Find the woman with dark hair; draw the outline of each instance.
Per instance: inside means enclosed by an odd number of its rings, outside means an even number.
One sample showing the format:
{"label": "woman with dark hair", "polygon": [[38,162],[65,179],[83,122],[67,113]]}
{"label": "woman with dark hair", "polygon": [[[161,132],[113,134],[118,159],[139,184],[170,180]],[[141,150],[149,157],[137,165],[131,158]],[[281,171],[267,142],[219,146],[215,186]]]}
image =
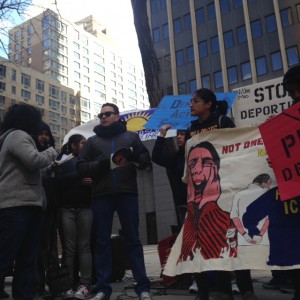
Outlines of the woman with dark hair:
{"label": "woman with dark hair", "polygon": [[45,198],[43,192],[40,170],[50,164],[55,158],[57,154],[53,147],[51,147],[42,152],[38,151],[33,138],[35,135],[41,121],[41,116],[38,110],[31,105],[23,104],[17,104],[10,107],[4,116],[3,122],[1,126],[0,147],[0,170],[0,234],[1,238],[0,249],[0,278],[4,277],[14,263],[12,293],[14,299],[32,299],[32,284],[35,262],[41,237],[42,219],[42,212],[45,205]]}
{"label": "woman with dark hair", "polygon": [[[62,223],[64,240],[65,262],[68,267],[70,276],[70,280],[74,285],[75,292],[72,290],[68,290],[63,293],[62,299],[74,298],[77,299],[88,299],[91,295],[92,267],[92,259],[90,247],[90,241],[92,226],[92,211],[90,207],[91,201],[91,188],[92,182],[91,178],[86,177],[84,178],[78,174],[76,167],[80,153],[86,141],[86,140],[81,134],[75,134],[69,137],[68,143],[63,146],[57,159],[64,159],[65,155],[73,154],[73,158],[63,163],[61,168],[57,173],[57,178],[60,188],[60,201]],[[80,277],[79,284],[74,282],[75,260],[78,257]]]}

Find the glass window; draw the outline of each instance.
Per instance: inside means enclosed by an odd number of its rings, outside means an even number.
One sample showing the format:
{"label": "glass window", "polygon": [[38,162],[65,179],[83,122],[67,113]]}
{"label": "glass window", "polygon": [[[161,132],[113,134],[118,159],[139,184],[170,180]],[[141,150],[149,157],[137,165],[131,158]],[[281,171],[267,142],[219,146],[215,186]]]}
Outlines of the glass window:
{"label": "glass window", "polygon": [[158,12],[158,0],[151,0],[151,4],[150,2],[151,8],[151,12],[154,13]]}
{"label": "glass window", "polygon": [[[0,96],[0,105],[2,105],[2,107],[5,103],[5,96],[1,95]],[[5,111],[1,111],[1,114],[3,120],[4,112]]]}
{"label": "glass window", "polygon": [[297,13],[298,21],[300,21],[300,4],[297,4],[296,7]]}
{"label": "glass window", "polygon": [[194,61],[195,57],[194,59],[194,50],[193,46],[191,46],[187,48],[187,58],[188,62],[190,62]]}
{"label": "glass window", "polygon": [[265,56],[260,57],[255,59],[256,64],[257,74],[259,76],[263,75],[267,73],[267,67],[266,60]]}
{"label": "glass window", "polygon": [[232,31],[228,31],[224,33],[224,44],[225,48],[232,48],[234,45],[233,37],[233,33]]}
{"label": "glass window", "polygon": [[189,91],[190,93],[194,93],[197,89],[197,84],[196,79],[192,79],[194,80],[190,80],[189,83]]}
{"label": "glass window", "polygon": [[40,80],[36,79],[36,89],[40,92],[44,92],[44,82]]}
{"label": "glass window", "polygon": [[251,22],[251,26],[252,38],[254,39],[259,37],[262,36],[262,31],[261,22],[260,20],[256,20],[256,21]]}
{"label": "glass window", "polygon": [[6,77],[6,66],[1,64],[0,65],[0,76],[2,77]]}
{"label": "glass window", "polygon": [[220,0],[220,6],[221,12],[222,14],[229,13],[230,9],[229,0]]}
{"label": "glass window", "polygon": [[214,3],[211,3],[207,5],[207,9],[208,17],[209,20],[212,20],[216,18],[215,6]]}
{"label": "glass window", "polygon": [[216,37],[211,38],[211,45],[212,53],[216,53],[219,52],[219,43],[218,36],[214,36]]}
{"label": "glass window", "polygon": [[184,20],[185,30],[190,30],[191,28],[191,18],[190,14],[188,14],[184,16]]}
{"label": "glass window", "polygon": [[280,51],[272,53],[271,54],[272,70],[274,71],[281,70],[283,68],[282,59]]}
{"label": "glass window", "polygon": [[250,62],[246,62],[241,64],[242,75],[242,79],[244,80],[251,79],[252,77],[251,71],[251,67]]}
{"label": "glass window", "polygon": [[201,81],[202,85],[203,88],[207,88],[210,89],[211,87],[210,79],[210,75],[205,75],[201,77]]}
{"label": "glass window", "polygon": [[5,91],[6,85],[4,82],[0,82],[0,89],[1,91]]}
{"label": "glass window", "polygon": [[181,32],[182,31],[181,24],[181,20],[182,19],[178,18],[173,21],[174,29],[174,33],[176,34]]}
{"label": "glass window", "polygon": [[247,42],[247,38],[245,25],[242,26],[237,28],[237,36],[239,44],[245,43]]}
{"label": "glass window", "polygon": [[299,59],[297,46],[294,46],[286,49],[287,55],[288,65],[291,66],[299,63]]}
{"label": "glass window", "polygon": [[176,52],[176,65],[179,66],[183,65],[184,63],[184,61],[183,50],[180,50]]}
{"label": "glass window", "polygon": [[29,75],[22,73],[22,78],[21,80],[22,84],[30,87],[31,83],[31,79]]}
{"label": "glass window", "polygon": [[162,9],[166,9],[166,0],[161,0],[160,3],[160,8]]}
{"label": "glass window", "polygon": [[179,83],[178,86],[178,93],[181,94],[187,94],[186,85],[186,83]]}
{"label": "glass window", "polygon": [[204,57],[208,56],[208,51],[207,42],[206,40],[199,43],[199,55],[200,57]]}
{"label": "glass window", "polygon": [[154,28],[152,32],[153,36],[153,43],[158,43],[160,41],[160,37],[159,28],[157,27],[158,28]]}
{"label": "glass window", "polygon": [[45,104],[44,103],[44,97],[40,95],[36,95],[36,103],[40,104],[41,105]]}
{"label": "glass window", "polygon": [[233,2],[234,8],[238,8],[243,6],[242,0],[233,0]]}
{"label": "glass window", "polygon": [[205,19],[204,8],[200,8],[196,10],[196,23],[199,24],[205,23]]}
{"label": "glass window", "polygon": [[221,88],[223,87],[223,83],[222,72],[220,71],[218,71],[214,73],[215,88]]}
{"label": "glass window", "polygon": [[169,37],[169,33],[168,24],[164,24],[162,27],[163,40],[164,39],[168,39]]}
{"label": "glass window", "polygon": [[238,82],[237,67],[235,66],[231,67],[230,67],[227,69],[228,81],[229,84],[233,84]]}
{"label": "glass window", "polygon": [[277,27],[275,14],[273,14],[265,17],[266,27],[267,33],[269,33],[277,31]]}
{"label": "glass window", "polygon": [[287,27],[293,24],[291,10],[290,8],[285,8],[287,9],[284,9],[280,11],[282,25],[283,29],[285,27]]}

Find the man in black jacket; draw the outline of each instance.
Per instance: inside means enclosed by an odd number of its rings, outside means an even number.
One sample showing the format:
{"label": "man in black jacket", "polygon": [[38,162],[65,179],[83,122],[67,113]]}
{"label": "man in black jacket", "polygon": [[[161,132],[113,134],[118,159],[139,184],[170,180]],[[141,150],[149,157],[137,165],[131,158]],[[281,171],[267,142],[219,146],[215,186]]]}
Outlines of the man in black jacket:
{"label": "man in black jacket", "polygon": [[141,300],[151,300],[150,292],[150,282],[146,275],[143,252],[143,248],[139,238],[138,227],[139,223],[137,175],[136,168],[145,169],[150,165],[151,161],[148,150],[144,147],[137,133],[127,131],[125,122],[120,119],[119,110],[115,104],[105,103],[102,107],[99,117],[101,123],[94,128],[95,136],[90,137],[87,141],[81,154],[83,161],[78,163],[78,169],[80,174],[85,177],[87,176],[92,177],[94,183],[92,195],[92,207],[94,222],[96,233],[96,247],[95,254],[98,294],[93,298],[96,300],[105,300],[109,299],[112,292],[110,284],[110,277],[112,272],[111,245],[111,235],[114,212],[117,211],[126,241],[128,255],[132,270],[133,276],[136,282],[135,290]]}

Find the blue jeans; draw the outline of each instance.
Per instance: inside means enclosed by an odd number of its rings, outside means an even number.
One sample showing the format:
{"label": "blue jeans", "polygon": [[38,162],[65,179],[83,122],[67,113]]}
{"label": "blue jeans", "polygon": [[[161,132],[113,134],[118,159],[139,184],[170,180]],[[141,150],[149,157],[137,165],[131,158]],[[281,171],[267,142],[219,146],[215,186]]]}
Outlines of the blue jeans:
{"label": "blue jeans", "polygon": [[81,284],[91,284],[92,270],[92,257],[90,247],[90,241],[92,225],[92,212],[90,208],[83,209],[61,208],[62,224],[63,228],[65,243],[65,253],[66,265],[68,266],[70,277],[71,282],[74,283],[75,259],[76,252],[79,260],[79,269],[81,278],[80,281]]}
{"label": "blue jeans", "polygon": [[35,263],[41,237],[41,233],[43,220],[42,208],[32,206],[24,207],[13,207],[0,209],[0,278],[4,278],[6,274],[14,264],[14,268],[12,290],[13,299],[18,300],[33,300],[33,287],[32,289]]}
{"label": "blue jeans", "polygon": [[96,234],[96,243],[95,256],[97,283],[98,290],[103,293],[108,297],[110,297],[112,290],[110,283],[110,277],[112,273],[111,240],[112,227],[114,212],[117,211],[126,243],[127,250],[133,276],[136,282],[135,291],[138,295],[142,292],[150,290],[150,282],[146,274],[144,259],[143,248],[139,238],[138,225],[139,227],[138,200],[138,196],[131,194],[111,194],[92,199],[92,204],[93,218]]}

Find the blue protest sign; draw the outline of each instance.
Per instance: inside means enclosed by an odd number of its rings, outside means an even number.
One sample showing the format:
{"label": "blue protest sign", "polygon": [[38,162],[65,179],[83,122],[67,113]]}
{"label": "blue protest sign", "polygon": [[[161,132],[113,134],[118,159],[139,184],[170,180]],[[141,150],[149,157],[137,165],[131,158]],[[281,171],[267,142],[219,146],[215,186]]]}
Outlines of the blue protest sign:
{"label": "blue protest sign", "polygon": [[[159,105],[148,121],[145,125],[146,128],[153,129],[160,129],[163,125],[168,124],[172,126],[172,129],[187,129],[190,125],[191,121],[198,118],[190,116],[190,108],[189,104],[192,97],[191,93],[186,95],[164,96]],[[228,112],[232,106],[237,95],[237,92],[231,92],[229,93],[216,93],[217,100],[223,100],[227,101],[228,105]]]}

